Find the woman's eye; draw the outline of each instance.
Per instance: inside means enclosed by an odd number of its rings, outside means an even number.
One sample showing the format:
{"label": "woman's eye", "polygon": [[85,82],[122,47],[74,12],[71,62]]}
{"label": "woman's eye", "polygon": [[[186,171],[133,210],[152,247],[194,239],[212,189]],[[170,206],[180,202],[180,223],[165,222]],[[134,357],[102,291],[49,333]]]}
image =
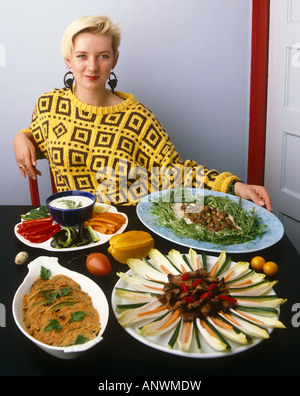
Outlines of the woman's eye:
{"label": "woman's eye", "polygon": [[[111,57],[107,54],[99,54],[98,57],[98,59],[102,60],[106,60],[110,58]],[[89,57],[85,54],[79,54],[75,56],[79,59],[86,59]]]}

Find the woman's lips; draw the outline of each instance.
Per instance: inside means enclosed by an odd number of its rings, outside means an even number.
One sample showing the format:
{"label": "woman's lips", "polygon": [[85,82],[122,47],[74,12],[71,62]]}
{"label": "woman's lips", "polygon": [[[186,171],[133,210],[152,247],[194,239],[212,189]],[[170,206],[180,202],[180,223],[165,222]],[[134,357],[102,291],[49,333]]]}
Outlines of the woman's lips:
{"label": "woman's lips", "polygon": [[95,81],[100,77],[98,76],[90,76],[86,75],[85,77],[89,80],[91,81]]}

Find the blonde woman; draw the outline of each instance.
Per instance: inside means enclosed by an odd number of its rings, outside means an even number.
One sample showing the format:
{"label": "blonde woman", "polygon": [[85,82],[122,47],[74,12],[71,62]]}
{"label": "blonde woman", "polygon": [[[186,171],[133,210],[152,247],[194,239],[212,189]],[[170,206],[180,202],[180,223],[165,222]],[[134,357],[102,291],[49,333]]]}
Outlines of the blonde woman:
{"label": "blonde woman", "polygon": [[[228,172],[219,173],[215,170],[210,170],[190,160],[182,161],[165,130],[153,113],[136,99],[133,95],[116,91],[117,79],[114,70],[118,60],[121,35],[119,27],[108,18],[103,16],[89,16],[77,19],[69,25],[64,34],[61,47],[62,55],[69,70],[65,77],[65,87],[43,94],[37,101],[29,128],[21,130],[14,139],[15,156],[21,175],[36,178],[40,173],[36,167],[36,147],[49,162],[58,191],[81,189],[94,193],[100,201],[135,204],[141,197],[159,188],[171,187],[182,183],[186,186],[210,189],[227,193],[231,192],[243,198],[252,200],[259,205],[265,205],[268,210],[272,210],[269,194],[264,187],[244,184],[238,177]],[[111,89],[106,89],[107,82]]]}

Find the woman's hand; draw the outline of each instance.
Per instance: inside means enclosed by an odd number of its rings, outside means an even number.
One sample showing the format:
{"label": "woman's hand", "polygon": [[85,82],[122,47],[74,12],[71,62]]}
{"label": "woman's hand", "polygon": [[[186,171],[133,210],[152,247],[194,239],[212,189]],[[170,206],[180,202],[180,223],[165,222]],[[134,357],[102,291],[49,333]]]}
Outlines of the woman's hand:
{"label": "woman's hand", "polygon": [[272,208],[271,201],[270,197],[265,187],[257,185],[251,185],[245,184],[241,182],[237,182],[235,185],[235,195],[245,199],[249,199],[253,201],[255,203],[260,206],[266,206],[266,209],[272,212]]}
{"label": "woman's hand", "polygon": [[41,172],[35,168],[36,164],[36,158],[35,147],[30,138],[29,134],[26,132],[20,132],[15,136],[14,143],[15,158],[21,174],[25,179],[26,174],[33,179],[36,180],[36,175],[41,175]]}

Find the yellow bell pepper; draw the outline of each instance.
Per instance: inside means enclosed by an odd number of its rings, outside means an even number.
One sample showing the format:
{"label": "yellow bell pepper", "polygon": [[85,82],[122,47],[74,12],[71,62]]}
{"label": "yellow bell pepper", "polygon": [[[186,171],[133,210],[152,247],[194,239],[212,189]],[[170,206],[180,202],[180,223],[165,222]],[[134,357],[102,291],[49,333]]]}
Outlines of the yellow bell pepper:
{"label": "yellow bell pepper", "polygon": [[128,231],[121,234],[117,234],[113,236],[109,241],[110,247],[109,245],[108,251],[114,258],[116,260],[126,265],[128,258],[137,258],[141,259],[148,256],[149,251],[154,247],[154,241],[151,235],[144,231],[134,231]]}

